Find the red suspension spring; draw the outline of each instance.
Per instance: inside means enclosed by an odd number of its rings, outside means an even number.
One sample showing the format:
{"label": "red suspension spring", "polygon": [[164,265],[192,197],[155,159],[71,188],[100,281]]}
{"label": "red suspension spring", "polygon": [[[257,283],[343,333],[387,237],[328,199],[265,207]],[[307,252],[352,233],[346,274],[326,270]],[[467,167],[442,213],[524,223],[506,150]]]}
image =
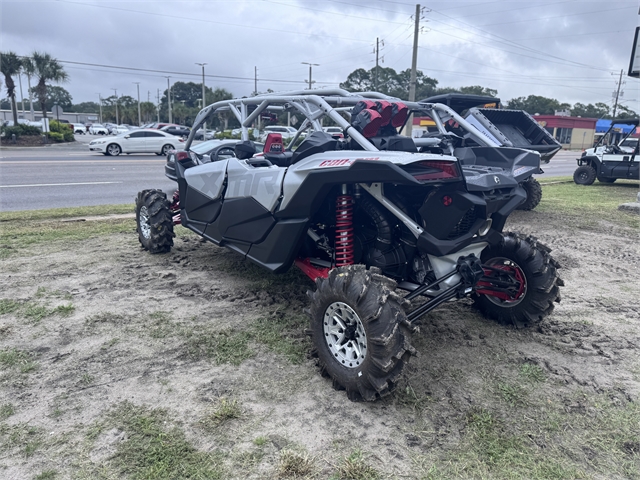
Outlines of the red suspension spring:
{"label": "red suspension spring", "polygon": [[335,251],[335,263],[337,267],[354,264],[354,245],[353,222],[353,198],[349,195],[342,195],[337,197],[336,206],[336,228]]}

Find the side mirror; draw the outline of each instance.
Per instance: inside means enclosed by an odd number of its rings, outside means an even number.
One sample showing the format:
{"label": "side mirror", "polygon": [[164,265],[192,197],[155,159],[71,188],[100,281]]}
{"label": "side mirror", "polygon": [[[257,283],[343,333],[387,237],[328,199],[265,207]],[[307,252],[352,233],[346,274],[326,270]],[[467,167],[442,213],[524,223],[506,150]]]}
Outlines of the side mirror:
{"label": "side mirror", "polygon": [[124,138],[126,139],[130,138],[130,135],[127,134],[127,136],[126,134]]}

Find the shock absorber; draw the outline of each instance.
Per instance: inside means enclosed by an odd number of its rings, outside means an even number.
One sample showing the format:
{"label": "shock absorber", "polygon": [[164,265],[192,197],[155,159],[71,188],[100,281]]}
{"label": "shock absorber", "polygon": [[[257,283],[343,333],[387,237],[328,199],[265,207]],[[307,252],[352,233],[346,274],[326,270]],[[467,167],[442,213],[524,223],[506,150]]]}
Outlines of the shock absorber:
{"label": "shock absorber", "polygon": [[336,205],[336,228],[335,251],[335,263],[337,267],[349,265],[353,264],[354,258],[354,244],[353,221],[353,198],[348,193],[346,184],[342,186],[342,195],[337,196]]}

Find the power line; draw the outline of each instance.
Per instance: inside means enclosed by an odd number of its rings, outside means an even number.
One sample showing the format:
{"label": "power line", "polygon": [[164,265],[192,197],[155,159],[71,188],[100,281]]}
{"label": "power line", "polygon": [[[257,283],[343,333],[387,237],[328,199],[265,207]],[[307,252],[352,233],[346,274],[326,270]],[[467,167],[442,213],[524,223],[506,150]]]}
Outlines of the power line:
{"label": "power line", "polygon": [[[98,4],[90,4],[66,0],[54,0],[63,3],[120,11],[170,18],[174,20],[178,19],[185,20],[192,22],[201,22],[242,28],[244,30],[248,29],[246,24],[238,24],[227,22],[214,21],[202,18],[188,17],[144,11],[134,10]],[[251,25],[251,30],[260,30],[287,34],[300,35],[310,37],[316,37],[317,33],[301,32],[293,31],[286,29],[278,29],[263,27],[256,25]],[[357,38],[351,38],[327,35],[322,35],[326,38],[332,38],[364,43],[368,43],[368,41]]]}

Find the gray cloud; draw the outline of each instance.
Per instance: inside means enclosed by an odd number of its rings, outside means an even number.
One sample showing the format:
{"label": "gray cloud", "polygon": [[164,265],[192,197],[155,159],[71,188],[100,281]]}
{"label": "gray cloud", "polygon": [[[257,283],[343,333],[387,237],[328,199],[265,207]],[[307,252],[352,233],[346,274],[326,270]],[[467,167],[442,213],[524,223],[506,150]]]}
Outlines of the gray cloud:
{"label": "gray cloud", "polygon": [[[253,91],[254,66],[258,68],[258,90],[284,90],[304,88],[309,68],[300,62],[320,63],[313,71],[317,85],[338,85],[354,68],[372,68],[375,58],[372,52],[376,37],[384,40],[384,65],[400,70],[410,68],[414,4],[408,1],[334,0],[317,1],[267,0],[245,1],[150,1],[102,2],[94,0],[68,0],[60,1],[3,1],[0,24],[2,49],[27,55],[35,50],[46,51],[60,60],[190,73],[194,76],[171,74],[172,81],[200,81],[198,62],[207,62],[206,74],[237,78],[206,78],[207,85],[226,88],[239,97]],[[419,68],[444,86],[480,85],[496,88],[503,99],[534,94],[549,96],[572,103],[609,102],[616,83],[612,74],[628,67],[633,32],[638,22],[638,4],[635,0],[603,1],[575,0],[552,2],[548,0],[514,1],[448,1],[430,2],[422,15],[425,31],[420,35]],[[71,80],[65,86],[77,102],[97,99],[98,92],[107,97],[117,87],[118,93],[135,96],[135,82],[139,82],[143,99],[167,87],[164,74],[110,69],[85,65],[65,64]],[[625,101],[637,109],[638,81],[625,77]]]}

